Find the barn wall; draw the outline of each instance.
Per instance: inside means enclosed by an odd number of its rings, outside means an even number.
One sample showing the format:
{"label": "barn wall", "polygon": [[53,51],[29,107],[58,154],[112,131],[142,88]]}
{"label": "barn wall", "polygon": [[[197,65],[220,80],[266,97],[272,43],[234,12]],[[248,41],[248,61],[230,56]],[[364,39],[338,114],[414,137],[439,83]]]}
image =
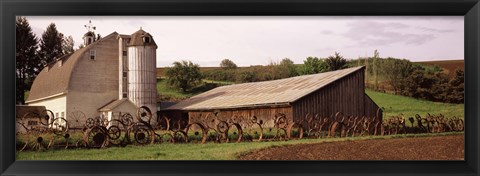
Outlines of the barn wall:
{"label": "barn wall", "polygon": [[[278,113],[284,113],[288,119],[292,119],[292,109],[289,105],[288,107],[269,107],[246,109],[237,109],[219,110],[217,116],[222,120],[226,120],[236,116],[238,120],[235,121],[245,121],[250,119],[251,117],[256,116],[258,123],[261,119],[263,123],[263,127],[274,127],[274,120],[273,122],[274,116]],[[200,122],[208,121],[211,122],[211,120],[204,120],[208,114],[208,119],[213,119],[214,117],[213,111],[190,111],[188,113],[189,119],[189,123]],[[213,125],[213,123],[209,123],[209,125]]]}
{"label": "barn wall", "polygon": [[[68,112],[66,107],[67,101],[67,96],[65,95],[62,95],[58,96],[42,100],[27,104],[30,106],[46,106],[44,107],[48,110],[51,110],[54,114],[55,118],[60,117],[66,118],[66,116]],[[63,117],[62,115],[63,113]]]}
{"label": "barn wall", "polygon": [[[377,117],[381,122],[383,119],[383,110],[379,109],[378,105],[366,94],[365,95],[365,115],[368,117]],[[377,111],[378,110],[380,111]]]}
{"label": "barn wall", "polygon": [[[320,115],[324,117],[326,116],[330,117],[337,112],[341,112],[345,115],[362,116],[366,114],[372,114],[369,112],[365,113],[366,101],[364,90],[364,69],[361,69],[334,82],[308,95],[293,103],[293,116],[295,121],[305,118],[306,114],[308,113],[313,115],[318,113]],[[371,104],[366,105],[371,107]]]}

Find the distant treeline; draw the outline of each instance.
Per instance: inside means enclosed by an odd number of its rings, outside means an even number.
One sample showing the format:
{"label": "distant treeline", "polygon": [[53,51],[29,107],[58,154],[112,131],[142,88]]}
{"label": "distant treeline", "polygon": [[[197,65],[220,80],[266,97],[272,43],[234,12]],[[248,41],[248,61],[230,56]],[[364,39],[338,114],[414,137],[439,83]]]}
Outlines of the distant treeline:
{"label": "distant treeline", "polygon": [[[222,67],[218,69],[210,69],[202,71],[204,79],[219,81],[225,81],[239,83],[263,81],[273,80],[291,77],[325,72],[349,67],[362,66],[366,66],[366,73],[367,87],[379,91],[428,100],[433,101],[451,103],[463,103],[464,99],[464,73],[463,69],[459,69],[455,70],[453,76],[446,75],[439,66],[429,66],[422,64],[413,63],[406,59],[386,58],[379,58],[377,55],[373,57],[356,59],[343,62],[344,58],[337,54],[326,58],[309,57],[305,59],[303,64],[294,64],[290,59],[286,58],[277,63],[273,62],[265,66],[235,67]],[[331,67],[335,64],[335,68]]]}
{"label": "distant treeline", "polygon": [[349,66],[366,65],[366,73],[367,87],[378,91],[391,92],[398,95],[402,95],[417,98],[433,101],[451,103],[464,103],[464,69],[456,69],[451,76],[445,73],[443,69],[437,66],[430,66],[423,64],[413,63],[406,59],[386,58],[361,58],[359,59],[350,61]]}

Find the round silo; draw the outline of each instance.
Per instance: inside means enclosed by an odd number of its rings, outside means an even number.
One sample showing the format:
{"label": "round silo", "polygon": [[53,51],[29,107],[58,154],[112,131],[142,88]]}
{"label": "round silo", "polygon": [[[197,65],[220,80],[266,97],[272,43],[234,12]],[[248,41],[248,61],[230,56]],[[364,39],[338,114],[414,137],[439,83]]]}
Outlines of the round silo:
{"label": "round silo", "polygon": [[140,29],[140,30],[132,34],[129,43],[127,44],[128,52],[127,50],[128,56],[128,97],[133,103],[139,107],[143,106],[147,106],[151,110],[154,117],[152,120],[155,121],[156,119],[157,104],[156,103],[157,98],[156,81],[156,52],[157,46],[154,41],[150,34]]}

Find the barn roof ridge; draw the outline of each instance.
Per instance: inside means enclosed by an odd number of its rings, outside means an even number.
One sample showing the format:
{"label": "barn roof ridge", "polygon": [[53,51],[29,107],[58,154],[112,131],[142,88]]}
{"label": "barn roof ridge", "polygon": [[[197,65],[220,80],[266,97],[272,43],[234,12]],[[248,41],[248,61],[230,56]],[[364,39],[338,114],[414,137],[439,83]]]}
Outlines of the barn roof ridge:
{"label": "barn roof ridge", "polygon": [[180,102],[165,109],[168,110],[194,110],[217,109],[239,108],[251,106],[260,106],[283,105],[292,103],[305,96],[322,88],[339,79],[364,68],[364,66],[359,66],[340,70],[316,74],[299,76],[276,80],[258,82],[237,84],[218,87]]}

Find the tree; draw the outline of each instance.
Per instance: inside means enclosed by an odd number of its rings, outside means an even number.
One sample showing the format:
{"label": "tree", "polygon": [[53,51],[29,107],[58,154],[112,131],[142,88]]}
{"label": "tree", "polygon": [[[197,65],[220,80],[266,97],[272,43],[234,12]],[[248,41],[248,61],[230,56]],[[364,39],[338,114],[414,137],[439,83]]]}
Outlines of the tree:
{"label": "tree", "polygon": [[372,67],[373,69],[374,85],[374,89],[377,90],[378,90],[378,79],[377,75],[378,76],[377,72],[378,72],[377,66],[378,62],[379,54],[377,50],[374,51],[373,63]]}
{"label": "tree", "polygon": [[41,63],[39,59],[36,54],[38,46],[38,41],[31,28],[28,21],[25,17],[17,17],[16,22],[16,86],[16,104],[25,104],[25,92],[30,89],[32,83],[34,78],[38,74],[42,67]]}
{"label": "tree", "polygon": [[237,65],[232,61],[228,59],[223,59],[220,63],[220,67],[230,69],[237,68]]}
{"label": "tree", "polygon": [[67,36],[69,37],[65,37],[62,42],[62,50],[63,54],[70,54],[74,52],[74,41],[72,36]]}
{"label": "tree", "polygon": [[300,67],[298,72],[302,75],[313,74],[314,74],[327,71],[327,67],[323,59],[320,59],[316,57],[307,57],[305,61],[304,59],[304,63],[303,66]]}
{"label": "tree", "polygon": [[45,32],[42,35],[42,39],[40,44],[40,48],[39,55],[42,61],[42,64],[45,65],[51,62],[56,58],[58,58],[63,55],[63,49],[62,45],[63,41],[63,34],[58,31],[55,24],[51,23],[47,28]]}
{"label": "tree", "polygon": [[382,74],[385,78],[388,83],[392,86],[396,94],[397,93],[398,93],[405,88],[405,79],[414,71],[413,69],[413,65],[409,60],[403,59],[388,58],[383,60],[382,65]]}
{"label": "tree", "polygon": [[346,59],[342,58],[344,57],[339,54],[341,53],[335,52],[335,56],[329,56],[325,61],[327,68],[328,71],[333,71],[341,69],[346,68]]}
{"label": "tree", "polygon": [[296,66],[295,66],[293,61],[288,58],[284,58],[280,63],[278,66],[278,67],[282,73],[283,78],[296,76],[298,75],[296,70]]}
{"label": "tree", "polygon": [[464,101],[464,70],[460,69],[456,69],[455,71],[455,75],[449,82],[449,87],[452,89],[450,90],[452,91],[448,92],[448,98],[447,96],[448,101],[446,102],[457,103],[463,103]]}
{"label": "tree", "polygon": [[202,75],[198,64],[194,64],[190,61],[187,61],[183,60],[180,62],[176,61],[173,63],[173,67],[168,68],[166,71],[166,75],[169,79],[167,81],[169,85],[179,88],[184,92],[194,87],[200,83],[202,79]]}

